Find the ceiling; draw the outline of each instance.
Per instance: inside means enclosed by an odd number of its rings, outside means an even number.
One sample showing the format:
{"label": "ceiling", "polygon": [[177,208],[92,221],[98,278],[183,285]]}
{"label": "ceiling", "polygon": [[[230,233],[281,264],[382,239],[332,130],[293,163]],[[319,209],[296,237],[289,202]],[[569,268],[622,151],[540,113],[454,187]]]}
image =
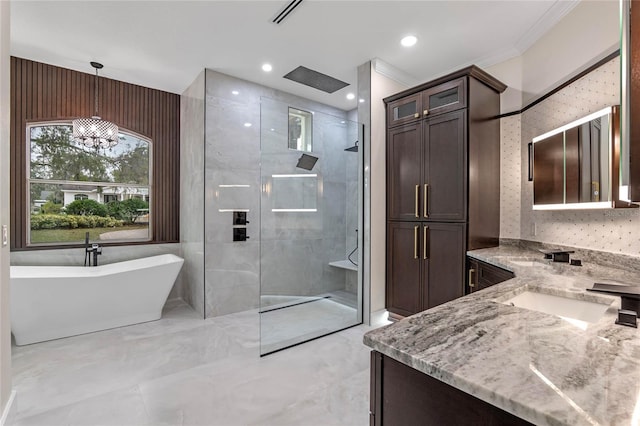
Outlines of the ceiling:
{"label": "ceiling", "polygon": [[[347,100],[345,95],[350,92],[356,93],[356,68],[368,60],[378,58],[421,82],[471,64],[486,67],[520,54],[577,4],[578,0],[456,1],[389,1],[361,0],[351,1],[305,0],[278,26],[271,21],[290,0],[237,1],[38,1],[12,0],[11,5],[11,55],[91,73],[90,61],[102,62],[105,66],[100,75],[119,80],[181,94],[205,67],[347,110],[357,107],[357,100]],[[330,94],[281,78],[300,64],[349,83],[347,87]],[[410,48],[400,47],[400,39],[407,34],[417,35],[418,43]],[[267,61],[274,66],[270,73],[263,72],[260,67]]]}

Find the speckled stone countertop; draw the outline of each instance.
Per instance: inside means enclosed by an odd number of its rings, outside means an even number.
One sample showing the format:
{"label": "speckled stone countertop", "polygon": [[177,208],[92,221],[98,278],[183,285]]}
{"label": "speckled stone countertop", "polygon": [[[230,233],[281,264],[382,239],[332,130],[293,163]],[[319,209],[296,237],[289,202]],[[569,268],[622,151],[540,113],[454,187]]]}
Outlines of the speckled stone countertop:
{"label": "speckled stone countertop", "polygon": [[[513,245],[502,245],[496,248],[472,251],[467,255],[515,272],[515,278],[412,316],[391,325],[371,331],[364,336],[364,344],[386,355],[537,425],[640,425],[640,329],[614,325],[621,298],[584,291],[596,282],[640,284],[640,274],[634,264],[627,268],[628,259],[618,268],[587,263],[581,267],[544,261],[541,253]],[[499,303],[528,289],[611,305],[598,322],[579,327],[559,317]]]}

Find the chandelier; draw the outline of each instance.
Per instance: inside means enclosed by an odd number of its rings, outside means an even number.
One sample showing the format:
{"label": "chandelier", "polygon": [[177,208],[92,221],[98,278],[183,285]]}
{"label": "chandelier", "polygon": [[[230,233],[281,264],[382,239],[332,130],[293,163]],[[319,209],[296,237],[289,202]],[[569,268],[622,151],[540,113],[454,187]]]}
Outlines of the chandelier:
{"label": "chandelier", "polygon": [[95,114],[89,118],[79,118],[72,121],[73,129],[72,136],[77,142],[87,147],[91,147],[96,149],[103,148],[111,148],[119,143],[118,136],[119,131],[117,125],[108,121],[101,119],[98,114],[98,70],[103,68],[102,64],[95,62],[90,62],[91,66],[95,68],[96,72],[95,81]]}

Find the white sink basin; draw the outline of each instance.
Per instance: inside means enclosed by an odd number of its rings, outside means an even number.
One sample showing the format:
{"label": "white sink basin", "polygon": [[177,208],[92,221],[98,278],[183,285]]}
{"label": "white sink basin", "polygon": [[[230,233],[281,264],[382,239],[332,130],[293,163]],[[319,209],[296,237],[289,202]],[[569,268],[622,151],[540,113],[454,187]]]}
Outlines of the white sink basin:
{"label": "white sink basin", "polygon": [[562,318],[581,328],[586,329],[588,323],[595,323],[602,317],[612,302],[605,304],[540,293],[531,290],[527,290],[501,303],[535,311],[557,316]]}

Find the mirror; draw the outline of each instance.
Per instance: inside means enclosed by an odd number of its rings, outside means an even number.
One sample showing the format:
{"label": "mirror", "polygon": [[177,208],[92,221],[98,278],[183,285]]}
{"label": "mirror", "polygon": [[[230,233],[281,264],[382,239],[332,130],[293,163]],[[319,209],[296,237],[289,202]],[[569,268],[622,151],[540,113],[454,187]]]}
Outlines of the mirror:
{"label": "mirror", "polygon": [[289,149],[308,152],[312,152],[312,113],[294,108],[289,107],[288,112],[288,145]]}
{"label": "mirror", "polygon": [[617,157],[614,149],[619,132],[618,105],[597,112],[539,136],[533,139],[533,164],[534,210],[609,208],[615,207],[612,189],[613,181],[618,174],[618,168],[612,159]]}

